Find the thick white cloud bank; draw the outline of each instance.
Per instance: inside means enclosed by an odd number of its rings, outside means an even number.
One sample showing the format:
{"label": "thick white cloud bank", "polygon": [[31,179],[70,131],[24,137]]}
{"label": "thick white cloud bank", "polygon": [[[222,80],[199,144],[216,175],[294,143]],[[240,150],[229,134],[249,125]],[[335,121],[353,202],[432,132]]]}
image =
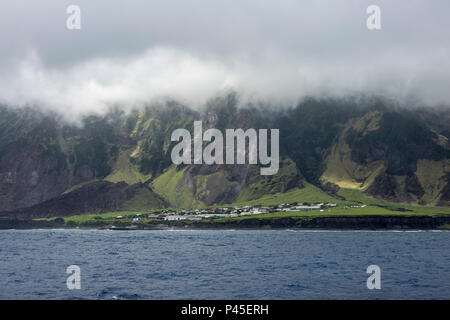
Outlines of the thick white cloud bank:
{"label": "thick white cloud bank", "polygon": [[[274,53],[255,59],[242,57],[222,60],[211,56],[196,56],[183,51],[166,48],[153,48],[139,55],[112,59],[97,58],[65,68],[50,68],[45,66],[35,52],[8,69],[10,74],[4,74],[0,81],[0,102],[12,106],[37,106],[56,111],[70,118],[89,113],[102,113],[111,106],[118,105],[128,108],[136,107],[166,99],[173,99],[195,108],[203,105],[208,99],[230,91],[236,91],[243,101],[262,101],[278,105],[292,105],[306,96],[329,97],[340,97],[348,95],[369,94],[383,95],[397,100],[401,103],[448,104],[450,100],[450,92],[447,87],[450,82],[450,68],[443,52],[442,57],[434,56],[422,61],[416,57],[385,56],[372,63],[353,63],[347,61],[325,64],[321,61],[297,59]],[[433,65],[437,58],[442,62],[439,66]]]}
{"label": "thick white cloud bank", "polygon": [[0,103],[13,107],[30,106],[58,111],[68,119],[78,119],[80,115],[105,112],[111,105],[119,105],[127,109],[166,99],[174,99],[195,108],[203,105],[208,99],[232,90],[238,92],[242,103],[249,100],[266,102],[275,106],[294,104],[305,96],[336,97],[351,95],[382,95],[406,105],[450,105],[450,43],[448,35],[450,3],[446,0],[415,0],[407,1],[379,0],[375,3],[381,7],[381,30],[371,31],[366,28],[367,8],[374,1],[302,0],[245,0],[239,1],[211,0],[131,0],[126,3],[107,0],[77,0],[81,10],[81,30],[66,29],[67,7],[72,1],[43,0],[31,2],[24,0],[3,0],[0,12]]}

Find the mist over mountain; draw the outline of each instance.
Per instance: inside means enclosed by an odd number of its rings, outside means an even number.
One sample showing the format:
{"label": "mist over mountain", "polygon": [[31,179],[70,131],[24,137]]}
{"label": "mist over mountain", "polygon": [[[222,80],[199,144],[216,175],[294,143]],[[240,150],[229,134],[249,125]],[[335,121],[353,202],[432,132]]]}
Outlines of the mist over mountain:
{"label": "mist over mountain", "polygon": [[[1,2],[0,80],[0,210],[6,214],[31,217],[125,210],[144,210],[171,206],[190,208],[264,200],[274,195],[294,200],[306,192],[330,201],[356,195],[403,203],[448,207],[450,199],[450,110],[450,45],[448,38],[450,4],[446,1],[411,1],[404,3],[380,0],[377,4],[381,9],[381,30],[369,30],[366,25],[368,1],[241,1],[237,4],[225,1],[132,1],[125,7],[116,2],[79,0],[81,29],[69,30],[66,25],[68,3],[48,0],[30,3],[18,0]],[[256,165],[173,165],[170,156],[174,143],[169,140],[174,129],[185,128],[192,132],[194,121],[202,120],[205,128],[280,129],[280,170],[275,176],[261,176]]]}
{"label": "mist over mountain", "polygon": [[13,108],[28,106],[42,110],[55,111],[69,121],[80,121],[81,117],[90,114],[104,115],[108,109],[118,105],[127,110],[166,100],[174,100],[198,110],[211,98],[231,92],[238,92],[242,103],[262,101],[272,107],[283,105],[294,106],[305,97],[340,99],[348,96],[379,95],[393,100],[405,107],[429,105],[450,105],[450,96],[447,85],[450,81],[449,43],[447,31],[450,25],[445,13],[450,9],[447,1],[410,1],[407,6],[396,1],[378,1],[382,14],[382,30],[370,31],[366,26],[368,1],[349,2],[335,1],[241,1],[238,5],[224,1],[194,0],[188,4],[184,1],[133,1],[124,8],[118,3],[102,0],[96,2],[81,0],[77,2],[81,10],[81,30],[68,30],[65,24],[67,3],[48,0],[32,3],[20,1],[5,1],[1,8],[0,51],[0,102]]}
{"label": "mist over mountain", "polygon": [[[209,101],[204,109],[196,110],[174,102],[163,105],[152,105],[126,113],[120,109],[112,109],[104,115],[83,117],[82,126],[67,123],[54,114],[38,113],[31,109],[11,109],[2,107],[0,151],[0,210],[13,212],[22,216],[44,216],[120,210],[158,208],[166,206],[192,208],[262,199],[270,194],[291,194],[306,188],[341,200],[340,190],[353,190],[376,198],[397,202],[449,206],[450,171],[449,114],[446,109],[421,108],[412,110],[392,106],[389,101],[380,98],[306,99],[294,107],[272,108],[262,105],[240,106],[237,94],[228,94]],[[280,170],[275,176],[260,176],[258,165],[173,165],[170,156],[174,143],[170,141],[171,132],[178,128],[192,129],[195,120],[202,120],[205,128],[280,128]],[[83,198],[94,195],[97,202]],[[83,208],[69,203],[86,203]]]}
{"label": "mist over mountain", "polygon": [[415,107],[423,105],[449,105],[450,97],[445,87],[450,69],[434,66],[435,59],[446,61],[445,56],[422,62],[418,67],[418,60],[402,61],[401,57],[392,56],[383,61],[378,61],[353,65],[348,62],[341,62],[324,67],[324,61],[311,61],[301,58],[286,57],[282,54],[270,54],[263,57],[222,59],[197,56],[178,50],[166,48],[155,48],[130,58],[96,58],[63,69],[45,66],[37,54],[33,53],[13,67],[10,74],[4,73],[0,83],[0,101],[11,107],[31,106],[36,109],[55,111],[68,121],[79,121],[82,116],[92,114],[105,114],[110,107],[119,106],[127,111],[153,103],[175,100],[195,109],[201,109],[209,99],[222,94],[237,92],[243,105],[250,103],[263,103],[271,107],[292,106],[306,97],[340,99],[348,96],[377,95],[386,97],[405,107]]}

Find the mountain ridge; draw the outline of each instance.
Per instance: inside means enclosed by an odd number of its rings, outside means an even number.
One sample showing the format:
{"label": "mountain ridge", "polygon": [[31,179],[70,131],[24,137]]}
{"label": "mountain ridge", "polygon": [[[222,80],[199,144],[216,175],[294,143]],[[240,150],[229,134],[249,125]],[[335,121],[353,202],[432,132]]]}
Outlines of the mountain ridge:
{"label": "mountain ridge", "polygon": [[[30,109],[14,110],[3,106],[0,124],[0,212],[19,212],[23,209],[37,206],[50,200],[63,203],[76,192],[96,186],[100,183],[117,184],[122,195],[131,187],[146,191],[151,199],[149,206],[201,207],[256,200],[268,194],[277,194],[303,188],[307,183],[338,199],[338,189],[343,188],[358,190],[371,197],[410,204],[448,206],[450,201],[450,154],[448,113],[439,109],[404,109],[379,99],[306,99],[295,107],[276,109],[263,105],[239,106],[237,95],[229,95],[210,100],[203,109],[194,110],[172,101],[163,106],[150,106],[127,113],[117,108],[105,115],[84,117],[81,126],[64,123],[55,115],[36,112]],[[177,128],[185,128],[192,132],[194,120],[202,120],[205,128],[217,128],[221,130],[228,128],[280,128],[280,172],[273,176],[260,176],[256,165],[172,165],[170,151],[174,144],[170,139],[171,132]],[[104,210],[132,208],[123,204],[107,209],[93,203],[87,207],[93,212]],[[41,209],[57,213],[52,208]]]}

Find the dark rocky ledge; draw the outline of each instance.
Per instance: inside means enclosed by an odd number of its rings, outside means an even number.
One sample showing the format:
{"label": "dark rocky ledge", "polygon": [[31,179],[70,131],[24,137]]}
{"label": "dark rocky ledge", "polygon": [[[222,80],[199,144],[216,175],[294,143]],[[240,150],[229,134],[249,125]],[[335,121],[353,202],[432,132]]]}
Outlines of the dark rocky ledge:
{"label": "dark rocky ledge", "polygon": [[[353,230],[377,230],[400,229],[420,229],[424,230],[439,229],[449,229],[450,225],[450,215],[427,216],[423,215],[412,216],[410,215],[362,215],[360,216],[296,217],[268,218],[257,218],[214,221],[197,221],[193,222],[179,221],[131,224],[133,223],[121,223],[119,227],[123,230],[157,229],[172,228],[207,229],[284,229],[288,228],[305,229],[330,229]],[[26,229],[49,228],[67,228],[63,221],[53,220],[31,220],[9,219],[0,219],[0,229]],[[102,229],[110,227],[112,223],[100,222],[96,224],[80,225],[76,227],[95,229]]]}

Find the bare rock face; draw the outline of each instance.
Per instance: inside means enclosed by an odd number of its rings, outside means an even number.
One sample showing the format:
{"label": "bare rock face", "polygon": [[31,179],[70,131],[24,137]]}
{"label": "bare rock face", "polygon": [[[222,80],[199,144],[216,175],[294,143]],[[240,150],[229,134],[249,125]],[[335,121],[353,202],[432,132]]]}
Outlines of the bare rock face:
{"label": "bare rock face", "polygon": [[446,138],[433,130],[430,126],[411,111],[397,112],[376,110],[367,113],[363,116],[353,118],[347,122],[341,133],[337,138],[326,161],[327,169],[322,177],[322,186],[327,187],[328,183],[333,183],[339,187],[360,190],[371,196],[391,201],[424,204],[443,204],[439,197],[448,178],[444,175],[449,169],[450,151],[446,143]]}
{"label": "bare rock face", "polygon": [[209,165],[193,166],[188,167],[184,174],[185,181],[194,181],[196,177],[201,176],[202,186],[196,184],[192,185],[194,198],[207,205],[231,203],[235,200],[245,185],[248,169],[248,165],[235,165],[231,166],[219,165],[207,166]]}
{"label": "bare rock face", "polygon": [[71,186],[94,178],[94,172],[87,166],[81,168],[75,173],[66,163],[64,157],[61,163],[57,157],[48,153],[43,146],[39,145],[28,144],[28,145],[13,146],[0,160],[0,211],[8,211],[31,206],[60,195]]}
{"label": "bare rock face", "polygon": [[404,197],[401,191],[400,187],[394,177],[390,175],[384,173],[378,176],[377,176],[375,180],[372,185],[368,188],[367,193],[384,199],[391,200],[396,200],[399,196]]}
{"label": "bare rock face", "polygon": [[438,205],[445,206],[450,206],[450,173],[448,174],[447,175],[447,180],[448,182],[444,188],[442,192],[441,197],[438,203]]}
{"label": "bare rock face", "polygon": [[0,109],[3,115],[0,122],[0,211],[10,211],[34,205],[58,196],[71,187],[81,183],[104,177],[109,171],[108,161],[112,160],[113,156],[108,142],[112,135],[108,131],[109,124],[105,120],[86,122],[85,127],[78,127],[64,123],[60,123],[55,116],[45,116],[29,110],[12,111]]}
{"label": "bare rock face", "polygon": [[[430,111],[398,110],[379,105],[379,101],[370,101],[364,106],[350,99],[341,101],[309,99],[292,108],[276,108],[269,106],[239,106],[236,94],[209,101],[202,111],[192,110],[175,102],[162,106],[151,106],[126,114],[118,109],[101,116],[90,116],[83,119],[81,124],[70,124],[62,121],[55,115],[41,114],[29,109],[15,110],[0,106],[0,212],[17,212],[22,215],[70,214],[91,211],[117,210],[134,206],[149,207],[171,205],[185,206],[228,204],[237,201],[255,200],[267,194],[283,193],[295,188],[302,188],[307,182],[337,196],[339,188],[354,188],[379,198],[395,201],[450,205],[450,151],[448,119]],[[229,128],[280,129],[280,169],[275,176],[261,176],[258,165],[191,165],[174,167],[171,160],[171,151],[175,144],[170,138],[172,131],[181,127],[191,131],[195,120],[203,120],[203,129],[216,128],[222,131]]]}

